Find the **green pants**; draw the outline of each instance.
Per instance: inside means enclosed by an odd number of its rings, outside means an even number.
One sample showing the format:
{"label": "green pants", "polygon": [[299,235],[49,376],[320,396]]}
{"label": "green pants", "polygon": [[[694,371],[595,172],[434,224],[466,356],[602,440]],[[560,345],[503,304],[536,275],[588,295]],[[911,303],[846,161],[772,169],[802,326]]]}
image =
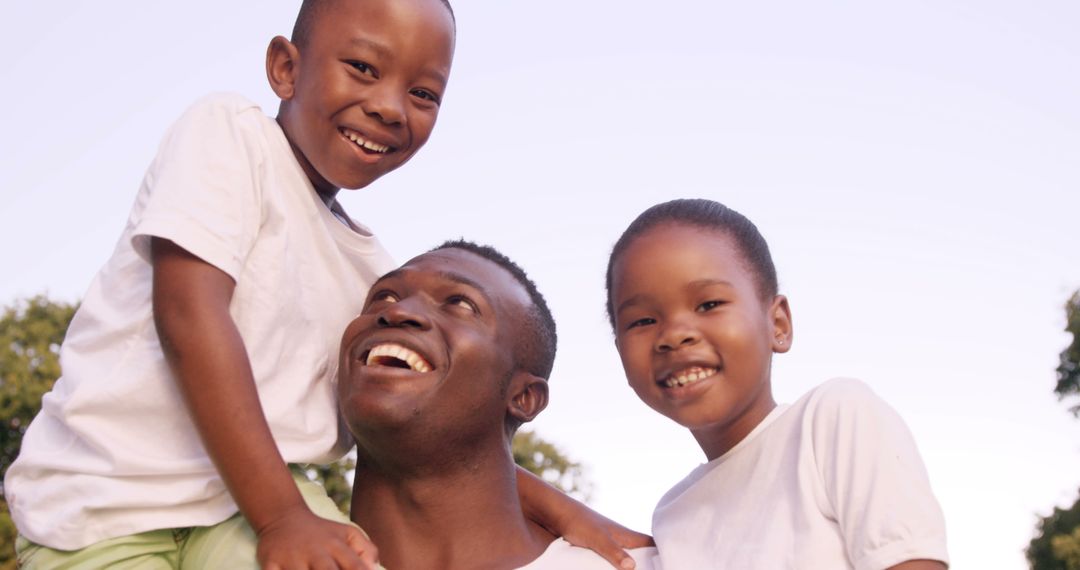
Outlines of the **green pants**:
{"label": "green pants", "polygon": [[[16,547],[19,567],[25,570],[96,570],[105,568],[118,570],[257,569],[256,552],[256,535],[240,513],[213,526],[158,530],[106,540],[75,551],[61,551],[32,543],[21,536],[17,538]],[[333,521],[352,524],[327,495],[322,486],[309,480],[298,467],[292,467],[293,477],[306,503],[317,516]]]}

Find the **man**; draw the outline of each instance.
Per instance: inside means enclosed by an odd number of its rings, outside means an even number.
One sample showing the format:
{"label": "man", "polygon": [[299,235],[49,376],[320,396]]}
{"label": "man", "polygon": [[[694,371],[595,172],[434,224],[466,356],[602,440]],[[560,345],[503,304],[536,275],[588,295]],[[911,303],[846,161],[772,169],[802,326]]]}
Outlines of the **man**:
{"label": "man", "polygon": [[[592,551],[572,547],[523,515],[519,500],[516,471],[508,446],[515,430],[543,410],[548,399],[547,380],[554,359],[556,339],[554,322],[542,296],[520,268],[494,249],[465,242],[451,242],[416,258],[378,280],[372,288],[362,314],[348,326],[343,338],[338,388],[341,411],[358,445],[358,459],[351,518],[369,533],[386,568],[431,569],[605,569],[611,566]],[[649,569],[654,548],[632,551],[638,570]]]}

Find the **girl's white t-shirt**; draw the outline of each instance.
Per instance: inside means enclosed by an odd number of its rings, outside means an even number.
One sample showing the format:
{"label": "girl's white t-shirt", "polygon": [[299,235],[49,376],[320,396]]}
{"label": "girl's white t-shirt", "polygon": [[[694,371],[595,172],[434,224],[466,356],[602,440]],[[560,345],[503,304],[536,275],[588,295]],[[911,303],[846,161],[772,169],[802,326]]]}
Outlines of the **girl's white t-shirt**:
{"label": "girl's white t-shirt", "polygon": [[238,511],[202,444],[162,354],[152,315],[149,243],[152,236],[168,239],[230,275],[237,282],[229,310],[246,346],[263,410],[281,454],[288,463],[326,463],[341,457],[352,444],[348,432],[340,428],[334,391],[341,334],[349,321],[360,311],[371,283],[395,265],[383,247],[365,228],[359,234],[337,220],[315,192],[277,123],[252,103],[236,95],[214,95],[199,101],[170,129],[144,179],[124,231],[110,259],[95,277],[68,331],[60,356],[62,374],[23,438],[21,454],[6,474],[5,493],[20,533],[35,543],[69,551],[98,541],[154,529],[213,525]]}
{"label": "girl's white t-shirt", "polygon": [[836,378],[819,386],[793,404],[778,407],[742,441],[724,455],[695,469],[661,498],[653,514],[653,530],[663,568],[670,569],[739,569],[879,570],[913,559],[947,560],[944,518],[911,434],[897,413],[860,381]]}

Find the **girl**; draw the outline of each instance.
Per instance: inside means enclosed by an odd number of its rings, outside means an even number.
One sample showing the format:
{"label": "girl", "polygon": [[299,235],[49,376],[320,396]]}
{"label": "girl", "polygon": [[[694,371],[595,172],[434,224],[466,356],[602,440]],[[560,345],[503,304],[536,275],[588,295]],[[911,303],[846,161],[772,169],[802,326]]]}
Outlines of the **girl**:
{"label": "girl", "polygon": [[789,350],[794,333],[788,300],[778,293],[776,272],[766,242],[749,219],[710,200],[675,200],[649,208],[630,225],[613,248],[607,270],[608,312],[628,382],[645,404],[689,429],[709,459],[662,497],[654,512],[653,530],[664,569],[753,568],[943,570],[947,564],[944,521],[913,440],[901,417],[859,381],[832,379],[790,405],[776,405],[771,390],[771,357]]}

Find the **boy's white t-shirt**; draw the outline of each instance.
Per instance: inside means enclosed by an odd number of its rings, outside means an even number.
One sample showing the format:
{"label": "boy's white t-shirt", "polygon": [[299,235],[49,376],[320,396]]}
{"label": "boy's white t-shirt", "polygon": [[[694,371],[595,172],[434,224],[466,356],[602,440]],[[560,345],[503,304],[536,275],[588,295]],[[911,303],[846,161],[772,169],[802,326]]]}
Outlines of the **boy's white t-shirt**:
{"label": "boy's white t-shirt", "polygon": [[[542,555],[525,566],[519,568],[519,570],[612,570],[612,565],[592,550],[572,545],[561,538],[557,538],[549,546]],[[656,549],[651,547],[634,549],[627,551],[636,562],[635,570],[660,570],[659,566],[654,564],[656,555]]]}
{"label": "boy's white t-shirt", "polygon": [[360,311],[370,284],[395,264],[375,237],[356,233],[337,220],[315,192],[278,124],[252,103],[236,95],[215,95],[198,102],[170,129],[144,179],[124,231],[110,259],[94,279],[68,331],[60,356],[62,374],[23,438],[21,454],[6,474],[5,493],[19,532],[35,543],[69,551],[101,540],[156,529],[217,524],[238,511],[202,444],[163,356],[155,329],[151,302],[152,270],[149,260],[150,236],[166,238],[230,275],[237,282],[229,310],[245,343],[263,409],[278,447],[287,463],[327,463],[343,456],[352,442],[338,420],[335,392],[340,337],[347,323]]}
{"label": "boy's white t-shirt", "polygon": [[697,468],[662,497],[653,514],[653,531],[664,569],[700,569],[719,568],[835,570],[839,569],[880,570],[908,560],[927,559],[947,562],[944,516],[930,489],[928,477],[910,432],[897,413],[858,380],[834,379],[816,388],[791,405],[778,407],[745,438],[723,456]]}

